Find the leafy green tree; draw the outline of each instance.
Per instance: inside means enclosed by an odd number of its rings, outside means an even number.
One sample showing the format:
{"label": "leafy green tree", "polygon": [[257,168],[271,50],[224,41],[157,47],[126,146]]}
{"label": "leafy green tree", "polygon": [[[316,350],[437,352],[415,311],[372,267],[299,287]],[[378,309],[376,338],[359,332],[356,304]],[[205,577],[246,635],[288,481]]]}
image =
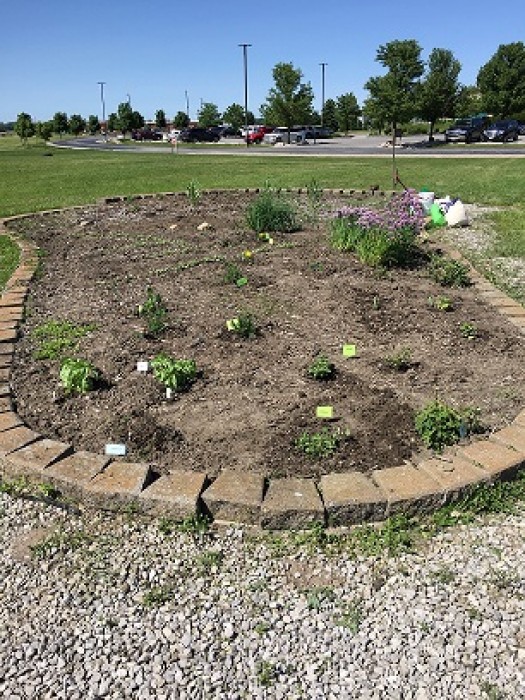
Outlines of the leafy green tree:
{"label": "leafy green tree", "polygon": [[433,141],[433,133],[436,121],[443,117],[450,117],[454,115],[458,98],[461,93],[462,87],[458,81],[461,65],[459,61],[455,59],[451,51],[439,48],[434,48],[429,56],[427,72],[419,87],[418,93],[419,115],[425,120],[429,122],[429,141]]}
{"label": "leafy green tree", "polygon": [[67,114],[63,112],[57,112],[53,117],[53,125],[54,133],[62,135],[68,132],[68,126],[69,124]]}
{"label": "leafy green tree", "polygon": [[240,105],[236,103],[232,103],[231,105],[227,107],[223,114],[223,119],[224,123],[231,125],[235,129],[240,129],[245,123],[244,108]]}
{"label": "leafy green tree", "polygon": [[475,86],[463,86],[458,95],[456,101],[456,105],[454,117],[466,117],[480,113],[482,110],[482,98],[480,90]]}
{"label": "leafy green tree", "polygon": [[346,134],[351,129],[357,128],[358,122],[358,118],[361,113],[356,97],[353,93],[347,93],[338,97],[336,103],[336,114],[338,125],[338,129]]}
{"label": "leafy green tree", "polygon": [[155,123],[157,128],[162,129],[166,127],[167,123],[165,114],[164,110],[160,109],[156,111],[155,118]]}
{"label": "leafy green tree", "polygon": [[129,102],[123,102],[118,105],[117,112],[117,127],[124,135],[128,132],[135,128],[134,124],[133,111]]}
{"label": "leafy green tree", "polygon": [[112,132],[113,132],[119,129],[119,122],[118,117],[116,113],[110,113],[108,117],[107,126],[107,131]]}
{"label": "leafy green tree", "polygon": [[68,123],[68,128],[69,132],[75,135],[78,135],[84,131],[86,127],[86,122],[81,115],[75,114],[70,116]]}
{"label": "leafy green tree", "polygon": [[143,116],[140,112],[139,112],[135,110],[133,112],[132,110],[131,127],[133,129],[139,129],[145,126],[145,120]]}
{"label": "leafy green tree", "polygon": [[306,124],[311,123],[313,107],[313,93],[310,83],[301,83],[303,76],[301,70],[294,68],[293,63],[277,63],[273,69],[274,86],[269,91],[266,102],[261,107],[261,113],[265,123],[286,126],[289,132],[295,124]]}
{"label": "leafy green tree", "polygon": [[183,129],[187,127],[190,121],[188,115],[182,111],[178,111],[173,120],[173,126],[178,129]]}
{"label": "leafy green tree", "polygon": [[221,120],[221,116],[217,106],[212,103],[206,102],[202,104],[202,105],[198,113],[198,121],[201,126],[206,128],[209,127],[214,126],[219,124]]}
{"label": "leafy green tree", "polygon": [[95,115],[91,115],[88,117],[87,128],[89,133],[93,135],[98,131],[101,129],[98,117]]}
{"label": "leafy green tree", "polygon": [[525,110],[525,45],[521,41],[500,46],[492,57],[479,71],[477,78],[477,85],[481,92],[483,104],[487,111],[496,115],[503,117]]}
{"label": "leafy green tree", "polygon": [[53,121],[46,121],[42,122],[38,121],[35,126],[35,132],[36,136],[44,141],[48,141],[53,134]]}
{"label": "leafy green tree", "polygon": [[394,132],[400,123],[410,120],[417,113],[416,98],[418,80],[424,72],[424,64],[421,58],[421,48],[416,40],[395,40],[379,47],[375,58],[388,72],[384,75],[370,78],[364,86],[371,93],[366,102],[365,114],[377,123],[390,124]]}
{"label": "leafy green tree", "polygon": [[22,112],[17,115],[17,119],[15,125],[15,133],[19,136],[25,146],[27,143],[27,139],[33,136],[35,132],[35,127],[33,123],[30,115]]}
{"label": "leafy green tree", "polygon": [[330,98],[325,101],[322,122],[324,126],[334,131],[338,131],[338,122],[337,117],[336,104],[335,100]]}

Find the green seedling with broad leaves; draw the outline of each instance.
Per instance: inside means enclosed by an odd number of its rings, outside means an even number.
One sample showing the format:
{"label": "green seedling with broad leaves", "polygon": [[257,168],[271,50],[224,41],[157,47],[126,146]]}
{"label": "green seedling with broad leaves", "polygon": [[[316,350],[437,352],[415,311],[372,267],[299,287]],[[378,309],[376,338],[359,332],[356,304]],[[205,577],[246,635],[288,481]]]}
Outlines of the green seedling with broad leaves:
{"label": "green seedling with broad leaves", "polygon": [[243,273],[239,267],[233,263],[227,263],[225,272],[224,277],[224,282],[228,284],[234,284],[238,287],[244,286],[248,283],[248,279]]}
{"label": "green seedling with broad leaves", "polygon": [[449,312],[453,310],[454,306],[452,301],[449,297],[443,296],[434,297],[429,295],[428,302],[429,306],[439,311]]}
{"label": "green seedling with broad leaves", "polygon": [[313,459],[320,459],[330,457],[340,446],[344,438],[348,438],[350,434],[348,430],[345,431],[338,429],[331,431],[327,428],[323,428],[318,432],[311,433],[304,431],[295,442],[295,446],[297,449]]}
{"label": "green seedling with broad leaves", "polygon": [[466,339],[473,340],[479,337],[479,332],[478,328],[476,324],[472,322],[464,322],[459,325],[461,335]]}
{"label": "green seedling with broad leaves", "polygon": [[404,372],[411,368],[413,363],[412,358],[412,351],[408,348],[401,348],[385,358],[385,363],[389,368],[399,372]]}
{"label": "green seedling with broad leaves", "polygon": [[67,394],[83,394],[93,389],[95,383],[100,377],[100,373],[89,361],[78,358],[65,358],[62,362],[60,369],[60,379],[64,389]]}
{"label": "green seedling with broad leaves", "polygon": [[151,365],[154,377],[167,388],[177,392],[185,391],[195,381],[197,370],[195,360],[177,359],[173,358],[165,354],[161,353],[151,361]]}
{"label": "green seedling with broad leaves", "polygon": [[335,373],[335,365],[323,354],[317,356],[308,368],[308,375],[319,381],[325,381],[334,377]]}
{"label": "green seedling with broad leaves", "polygon": [[245,339],[249,339],[254,338],[257,334],[257,328],[255,318],[249,313],[240,313],[237,317],[227,320],[226,325],[227,329],[232,332]]}

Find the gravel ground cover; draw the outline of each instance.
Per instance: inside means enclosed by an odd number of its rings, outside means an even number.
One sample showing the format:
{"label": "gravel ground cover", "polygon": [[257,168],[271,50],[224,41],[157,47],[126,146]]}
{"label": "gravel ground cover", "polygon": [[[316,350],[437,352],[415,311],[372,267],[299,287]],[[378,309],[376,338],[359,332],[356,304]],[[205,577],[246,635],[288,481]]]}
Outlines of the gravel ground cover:
{"label": "gravel ground cover", "polygon": [[61,698],[65,700],[124,699],[144,700],[274,698],[405,700],[487,698],[516,700],[525,697],[525,512],[523,502],[512,516],[489,516],[471,525],[450,528],[404,552],[364,555],[347,550],[340,537],[336,549],[321,547],[315,533],[274,535],[233,527],[205,532],[189,525],[184,533],[166,521],[147,522],[132,514],[113,516],[90,512],[69,512],[52,505],[0,494],[0,697],[11,700]]}

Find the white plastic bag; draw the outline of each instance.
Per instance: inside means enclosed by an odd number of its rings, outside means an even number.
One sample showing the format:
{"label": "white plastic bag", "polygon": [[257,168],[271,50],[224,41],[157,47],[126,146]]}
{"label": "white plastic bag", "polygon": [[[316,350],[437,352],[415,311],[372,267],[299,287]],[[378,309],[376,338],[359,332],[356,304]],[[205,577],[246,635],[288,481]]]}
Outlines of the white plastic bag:
{"label": "white plastic bag", "polygon": [[458,199],[449,207],[445,214],[445,216],[448,226],[468,226],[469,223],[465,208],[462,202]]}

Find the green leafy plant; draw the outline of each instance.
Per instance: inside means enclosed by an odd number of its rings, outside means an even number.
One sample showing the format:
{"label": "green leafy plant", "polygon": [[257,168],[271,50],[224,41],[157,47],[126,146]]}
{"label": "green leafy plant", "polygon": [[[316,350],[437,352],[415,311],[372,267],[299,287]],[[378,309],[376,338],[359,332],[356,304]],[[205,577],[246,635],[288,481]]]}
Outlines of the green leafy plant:
{"label": "green leafy plant", "polygon": [[316,380],[323,381],[333,378],[335,371],[335,365],[324,355],[318,355],[308,368],[308,374]]}
{"label": "green leafy plant", "polygon": [[138,315],[146,320],[147,328],[147,334],[151,337],[157,337],[166,329],[166,324],[167,310],[162,300],[161,296],[148,286],[146,299],[143,304],[138,306]]}
{"label": "green leafy plant", "polygon": [[192,207],[195,207],[198,202],[200,201],[201,197],[201,192],[200,188],[198,184],[195,180],[191,180],[188,184],[186,188],[186,193]]}
{"label": "green leafy plant", "polygon": [[226,324],[227,329],[232,332],[245,339],[254,338],[257,334],[257,328],[256,321],[253,315],[248,312],[242,312],[236,317],[227,321]]}
{"label": "green leafy plant", "polygon": [[434,400],[425,406],[415,417],[415,429],[427,447],[440,453],[446,446],[455,444],[462,438],[481,430],[477,409],[469,408],[458,410],[438,400]]}
{"label": "green leafy plant", "polygon": [[248,207],[246,214],[246,220],[250,229],[257,233],[266,232],[291,232],[299,230],[300,227],[298,222],[296,209],[292,203],[288,200],[278,191],[267,184],[257,197]]}
{"label": "green leafy plant", "polygon": [[197,560],[197,565],[201,572],[205,574],[210,572],[211,570],[216,569],[220,566],[224,558],[223,552],[216,550],[207,550],[200,555]]}
{"label": "green leafy plant", "polygon": [[63,387],[67,394],[80,394],[85,393],[93,389],[94,383],[100,378],[100,373],[89,361],[78,358],[66,358],[61,362],[60,373],[60,379]]}
{"label": "green leafy plant", "polygon": [[429,306],[439,311],[444,311],[446,312],[451,311],[455,308],[452,301],[449,297],[444,296],[432,297],[434,296],[429,296],[428,301]]}
{"label": "green leafy plant", "polygon": [[411,348],[401,348],[385,358],[385,364],[392,369],[399,372],[406,372],[413,364]]}
{"label": "green leafy plant", "polygon": [[159,606],[176,598],[177,593],[176,589],[171,586],[166,585],[152,588],[143,595],[142,604],[146,607],[150,607]]}
{"label": "green leafy plant", "polygon": [[201,538],[210,530],[210,519],[205,514],[197,513],[184,519],[177,525],[177,530],[182,533],[190,534]]}
{"label": "green leafy plant", "polygon": [[333,588],[326,586],[319,586],[304,591],[306,595],[308,608],[311,610],[320,610],[324,604],[330,603],[334,601],[336,597]]}
{"label": "green leafy plant", "polygon": [[295,444],[296,448],[308,456],[316,459],[330,457],[340,446],[344,438],[349,436],[349,432],[338,429],[331,431],[327,428],[323,428],[318,432],[310,433],[305,431],[296,439]]}
{"label": "green leafy plant", "polygon": [[230,262],[226,264],[226,268],[224,276],[224,282],[230,284],[234,284],[238,287],[245,286],[248,282],[247,278],[238,266]]}
{"label": "green leafy plant", "polygon": [[277,669],[276,665],[268,661],[265,660],[258,662],[256,669],[257,677],[260,684],[265,687],[269,686],[277,679],[278,675]]}
{"label": "green leafy plant", "polygon": [[359,598],[346,605],[344,610],[338,619],[337,624],[349,630],[355,634],[359,631],[364,616],[363,601]]}
{"label": "green leafy plant", "polygon": [[428,266],[428,270],[430,277],[443,286],[454,287],[464,287],[471,284],[468,267],[461,262],[449,259],[442,255],[438,254],[433,254],[430,259]]}
{"label": "green leafy plant", "polygon": [[471,340],[475,339],[479,337],[479,332],[478,328],[476,324],[472,322],[462,322],[459,327],[461,335],[465,338]]}
{"label": "green leafy plant", "polygon": [[96,326],[92,324],[74,324],[68,321],[56,321],[52,320],[37,326],[33,332],[38,344],[38,348],[35,354],[36,359],[57,359],[67,351],[75,350],[80,339],[96,329]]}
{"label": "green leafy plant", "polygon": [[151,360],[151,365],[154,377],[167,388],[177,392],[185,391],[195,380],[197,372],[195,360],[175,359],[163,353],[161,353]]}

